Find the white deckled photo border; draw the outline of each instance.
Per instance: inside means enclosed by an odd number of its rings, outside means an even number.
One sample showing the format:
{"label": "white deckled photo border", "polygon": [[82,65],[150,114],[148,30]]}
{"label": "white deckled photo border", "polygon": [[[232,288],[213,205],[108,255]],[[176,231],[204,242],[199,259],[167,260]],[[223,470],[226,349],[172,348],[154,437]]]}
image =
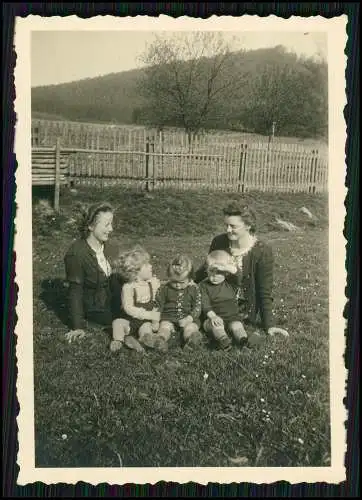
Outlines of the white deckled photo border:
{"label": "white deckled photo border", "polygon": [[[257,16],[213,16],[208,19],[183,17],[175,18],[162,15],[157,18],[145,16],[125,17],[99,16],[83,20],[75,16],[61,17],[29,16],[25,18],[16,18],[15,31],[15,49],[16,53],[15,82],[16,92],[15,107],[16,117],[15,150],[18,167],[16,173],[16,202],[17,206],[15,243],[16,261],[16,282],[19,288],[16,311],[18,319],[15,330],[17,337],[17,393],[20,409],[17,419],[19,448],[17,462],[20,468],[17,484],[23,485],[40,481],[46,484],[63,483],[72,484],[81,481],[94,485],[101,483],[118,484],[132,483],[141,484],[165,481],[184,483],[192,481],[200,484],[215,483],[225,484],[247,482],[261,484],[285,481],[293,484],[323,482],[336,484],[346,480],[345,455],[347,447],[345,422],[348,417],[343,401],[346,394],[347,372],[344,362],[346,321],[343,316],[346,299],[345,295],[346,275],[346,242],[343,232],[346,213],[344,203],[347,192],[345,185],[346,170],[345,149],[347,134],[343,110],[347,103],[345,74],[347,58],[344,52],[347,42],[347,15],[327,19],[320,16],[306,18],[302,17],[279,18],[274,15],[262,18]],[[330,366],[331,446],[332,454],[330,467],[266,468],[262,467],[152,468],[35,468],[33,348],[32,333],[33,316],[32,263],[31,158],[31,31],[52,31],[56,30],[105,31],[109,30],[188,31],[196,30],[213,31],[324,31],[328,37],[329,111],[329,281]]]}

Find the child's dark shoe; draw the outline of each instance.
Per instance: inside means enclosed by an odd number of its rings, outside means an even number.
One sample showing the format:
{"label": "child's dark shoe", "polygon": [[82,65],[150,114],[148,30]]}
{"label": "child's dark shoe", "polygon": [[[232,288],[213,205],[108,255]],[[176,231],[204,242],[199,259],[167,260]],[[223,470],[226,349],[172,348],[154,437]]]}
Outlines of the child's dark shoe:
{"label": "child's dark shoe", "polygon": [[154,343],[154,348],[158,351],[164,353],[166,353],[168,350],[168,345],[165,339],[161,337],[157,337]]}
{"label": "child's dark shoe", "polygon": [[196,348],[200,346],[202,341],[202,334],[198,331],[199,332],[195,332],[186,340],[185,345],[185,347],[192,349]]}
{"label": "child's dark shoe", "polygon": [[134,350],[137,352],[142,353],[145,351],[141,344],[133,337],[131,336],[126,336],[124,340],[124,344],[130,349]]}
{"label": "child's dark shoe", "polygon": [[240,348],[242,348],[246,346],[248,342],[248,338],[246,334],[245,338],[244,336],[240,338],[239,338],[237,343]]}
{"label": "child's dark shoe", "polygon": [[217,343],[217,346],[219,350],[223,350],[225,351],[231,349],[232,345],[230,338],[227,336],[223,336],[225,337],[220,338]]}
{"label": "child's dark shoe", "polygon": [[156,335],[149,333],[147,333],[142,336],[141,341],[144,346],[151,349],[155,348],[156,339],[157,339]]}

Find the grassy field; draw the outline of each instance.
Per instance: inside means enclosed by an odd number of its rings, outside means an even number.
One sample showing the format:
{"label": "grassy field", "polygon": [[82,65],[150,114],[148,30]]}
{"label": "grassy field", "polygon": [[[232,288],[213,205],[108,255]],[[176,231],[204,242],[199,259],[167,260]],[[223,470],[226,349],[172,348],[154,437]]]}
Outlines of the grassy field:
{"label": "grassy field", "polygon": [[[290,330],[290,340],[269,340],[257,350],[212,351],[207,345],[200,351],[185,352],[175,343],[167,355],[151,352],[144,356],[125,349],[115,354],[109,352],[109,336],[99,328],[90,324],[88,338],[69,345],[64,338],[65,299],[63,254],[77,234],[75,225],[76,203],[107,199],[116,206],[116,223],[113,238],[123,249],[139,241],[153,255],[154,267],[160,278],[165,278],[165,264],[177,249],[192,256],[196,265],[202,261],[212,237],[222,229],[221,209],[231,194],[213,194],[160,192],[155,195],[109,188],[105,191],[80,189],[76,192],[64,191],[61,200],[62,213],[58,215],[48,212],[39,202],[39,193],[34,193],[33,220],[34,328],[36,467],[124,467],[241,466],[325,466],[330,464],[328,329],[328,290],[327,205],[325,197],[300,194],[296,195],[248,194],[243,197],[257,211],[259,236],[272,244],[275,256],[274,312],[279,325]],[[297,225],[301,230],[294,233],[279,231],[274,222],[276,215]],[[318,218],[314,225],[309,224],[299,208],[307,206]]]}

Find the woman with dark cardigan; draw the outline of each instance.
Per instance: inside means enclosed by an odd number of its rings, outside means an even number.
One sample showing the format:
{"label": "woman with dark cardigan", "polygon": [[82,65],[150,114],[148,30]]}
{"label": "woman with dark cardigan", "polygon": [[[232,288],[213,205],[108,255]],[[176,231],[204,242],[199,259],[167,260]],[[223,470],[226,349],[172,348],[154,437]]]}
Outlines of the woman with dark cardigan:
{"label": "woman with dark cardigan", "polygon": [[[271,336],[278,334],[288,337],[288,332],[274,325],[272,309],[273,300],[272,296],[273,280],[273,254],[270,246],[255,235],[255,215],[247,206],[241,207],[235,202],[231,202],[224,210],[224,221],[226,228],[226,232],[215,237],[211,242],[209,253],[216,250],[224,250],[232,256],[238,270],[235,275],[231,275],[227,278],[235,288],[242,318],[245,323],[257,328],[258,324],[257,319],[260,315],[262,331]],[[207,277],[205,264],[196,273],[195,281],[198,283]],[[257,330],[253,333],[258,334]]]}
{"label": "woman with dark cardigan", "polygon": [[[117,256],[117,248],[109,243],[109,237],[113,229],[113,207],[107,203],[97,203],[89,208],[83,215],[80,231],[82,236],[74,242],[67,251],[64,259],[66,275],[66,280],[69,286],[69,311],[70,331],[65,335],[69,342],[75,339],[85,337],[86,320],[108,327],[112,326],[113,336],[123,343],[125,339],[123,320],[121,319],[120,302],[122,283],[118,276],[112,273],[110,262]],[[134,339],[127,339],[126,346],[139,350],[143,350]]]}

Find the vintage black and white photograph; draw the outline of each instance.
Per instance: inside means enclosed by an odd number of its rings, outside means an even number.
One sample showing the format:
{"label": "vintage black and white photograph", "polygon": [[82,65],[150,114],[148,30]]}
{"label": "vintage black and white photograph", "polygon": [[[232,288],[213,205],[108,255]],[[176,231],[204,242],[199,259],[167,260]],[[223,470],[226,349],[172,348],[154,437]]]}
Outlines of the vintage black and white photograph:
{"label": "vintage black and white photograph", "polygon": [[101,482],[124,478],[177,480],[177,471],[188,470],[187,480],[197,480],[199,471],[209,471],[206,481],[266,481],[270,470],[274,480],[344,480],[344,330],[345,278],[344,269],[345,125],[344,120],[345,18],[268,18],[196,20],[141,18],[118,19],[30,18],[18,21],[16,32],[17,191],[17,282],[19,290],[17,333],[20,479]]}

